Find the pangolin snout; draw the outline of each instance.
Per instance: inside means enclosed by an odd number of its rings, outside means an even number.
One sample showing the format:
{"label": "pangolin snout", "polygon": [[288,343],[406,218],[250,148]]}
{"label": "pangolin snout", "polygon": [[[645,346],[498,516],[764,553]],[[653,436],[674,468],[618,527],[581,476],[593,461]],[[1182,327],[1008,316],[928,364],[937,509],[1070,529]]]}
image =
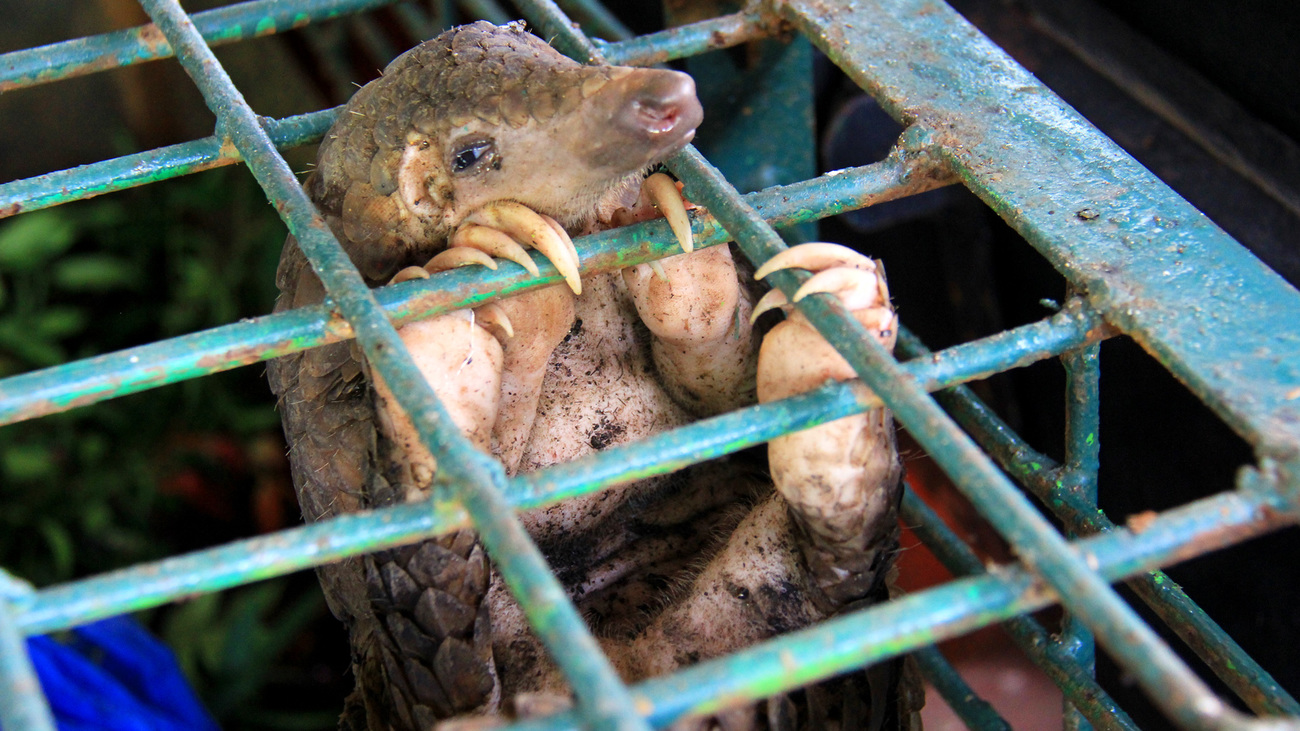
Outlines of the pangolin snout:
{"label": "pangolin snout", "polygon": [[690,141],[703,117],[702,107],[696,96],[695,84],[690,76],[677,71],[642,69],[618,81],[624,95],[623,102],[618,108],[612,121],[614,126],[634,142],[643,145],[648,156],[657,158],[676,150]]}

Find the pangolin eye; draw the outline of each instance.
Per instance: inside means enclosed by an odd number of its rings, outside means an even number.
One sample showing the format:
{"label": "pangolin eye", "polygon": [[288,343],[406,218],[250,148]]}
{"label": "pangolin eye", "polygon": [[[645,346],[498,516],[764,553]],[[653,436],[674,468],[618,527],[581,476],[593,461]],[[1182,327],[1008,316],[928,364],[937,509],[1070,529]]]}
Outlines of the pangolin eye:
{"label": "pangolin eye", "polygon": [[461,146],[455,150],[452,160],[452,173],[462,172],[474,166],[486,157],[492,155],[494,144],[489,140],[475,140]]}

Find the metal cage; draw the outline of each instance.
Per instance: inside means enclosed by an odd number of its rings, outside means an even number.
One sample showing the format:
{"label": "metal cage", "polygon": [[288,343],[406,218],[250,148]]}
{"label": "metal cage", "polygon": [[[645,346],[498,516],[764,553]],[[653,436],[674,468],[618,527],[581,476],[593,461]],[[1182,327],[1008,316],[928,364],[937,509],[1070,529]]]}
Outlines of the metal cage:
{"label": "metal cage", "polygon": [[[1177,724],[1187,728],[1300,728],[1300,706],[1160,572],[1160,567],[1296,523],[1300,481],[1300,294],[1119,148],[945,4],[932,0],[769,0],[733,14],[621,42],[591,41],[551,1],[519,0],[524,16],[566,54],[585,62],[655,64],[793,31],[807,38],[907,129],[884,161],[743,196],[692,147],[667,163],[706,212],[692,216],[698,246],[734,241],[756,265],[785,247],[774,230],[956,182],[978,194],[1066,278],[1075,294],[1056,316],[934,353],[905,335],[896,362],[828,297],[807,299],[800,307],[853,365],[863,384],[833,384],[785,401],[748,408],[539,472],[507,479],[497,463],[474,451],[453,428],[401,346],[392,323],[481,303],[498,292],[558,282],[553,268],[534,281],[510,267],[483,275],[454,272],[372,291],[366,288],[277,150],[318,140],[338,110],[267,121],[254,115],[209,48],[387,4],[393,0],[256,0],[188,16],[174,0],[140,0],[157,24],[0,55],[0,90],[9,90],[176,54],[218,118],[215,136],[0,185],[0,215],[8,216],[240,161],[247,165],[323,278],[333,304],[273,315],[0,380],[0,423],[12,423],[354,337],[397,394],[456,487],[436,500],[352,515],[38,590],[7,574],[0,585],[0,721],[7,730],[54,728],[22,643],[23,637],[276,576],[472,524],[576,692],[576,709],[519,728],[645,728],[763,697],[903,653],[916,653],[936,687],[973,728],[996,728],[1001,721],[971,694],[933,648],[935,642],[1000,621],[1061,688],[1077,713],[1099,728],[1133,728],[1133,722],[1090,677],[1093,636]],[[989,572],[913,493],[904,498],[905,519],[961,578],[630,687],[621,683],[518,522],[514,511],[720,456],[864,409],[883,402],[1013,548],[1020,561]],[[1234,488],[1163,512],[1135,527],[1117,526],[1097,509],[1098,342],[1121,333],[1137,341],[1253,448],[1256,462],[1241,469]],[[962,384],[1047,358],[1061,358],[1067,371],[1066,459],[1058,464],[1019,439]],[[676,247],[663,221],[590,236],[577,242],[584,272],[619,268],[669,255]],[[1124,579],[1261,718],[1241,714],[1214,694],[1110,586]],[[1059,601],[1074,621],[1067,636],[1054,638],[1026,613]],[[1025,490],[1058,516],[1070,538],[1042,517]],[[801,276],[785,272],[776,284],[792,294]],[[588,19],[600,9],[574,1]]]}

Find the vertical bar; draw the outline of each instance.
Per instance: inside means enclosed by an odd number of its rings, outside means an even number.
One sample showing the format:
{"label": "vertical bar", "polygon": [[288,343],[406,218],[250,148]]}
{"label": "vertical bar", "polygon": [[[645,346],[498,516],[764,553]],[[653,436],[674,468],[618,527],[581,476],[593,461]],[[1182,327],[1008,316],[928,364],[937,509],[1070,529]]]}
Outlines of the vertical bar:
{"label": "vertical bar", "polygon": [[[1300,716],[1300,704],[1173,581],[1162,571],[1156,570],[1128,580],[1128,585],[1252,711],[1261,714]],[[1027,487],[1071,529],[1081,533],[1108,531],[1115,527],[1112,521],[1094,508],[1088,508],[1065,480],[1071,475],[1052,459],[1028,446],[966,386],[958,386],[935,394],[936,398],[962,427],[967,429],[1007,472],[1014,475]],[[931,355],[931,351],[906,329],[901,328],[897,351],[904,356],[916,358]]]}
{"label": "vertical bar", "polygon": [[1011,731],[1011,727],[992,705],[978,696],[936,647],[930,646],[915,651],[911,655],[917,663],[921,672],[948,705],[969,729],[977,731]]}
{"label": "vertical bar", "polygon": [[[1017,645],[1061,690],[1064,696],[1102,731],[1136,731],[1137,727],[1131,719],[1097,683],[1094,678],[1055,642],[1044,627],[1030,616],[1017,616],[1003,622],[1002,627]],[[971,549],[944,523],[940,517],[911,490],[904,492],[901,515],[926,546],[954,576],[975,576],[986,573],[985,567]]]}
{"label": "vertical bar", "polygon": [[6,596],[10,584],[18,584],[6,575],[0,574],[0,728],[9,731],[55,731],[55,724],[27,651],[25,637],[18,629],[14,619],[13,605]]}
{"label": "vertical bar", "polygon": [[[895,359],[831,296],[819,294],[802,299],[797,306],[852,366],[860,379],[878,395],[988,521],[1005,537],[1027,566],[1057,591],[1065,605],[1081,616],[1122,666],[1135,676],[1157,705],[1178,724],[1197,729],[1251,727],[1253,721],[1225,704],[1070,546],[976,445],[901,368]],[[669,167],[685,182],[690,199],[704,204],[733,236],[751,262],[758,266],[785,248],[779,237],[694,148],[689,147],[670,158]],[[789,271],[770,275],[792,301],[801,277]],[[810,35],[818,33],[816,25],[806,29]]]}
{"label": "vertical bar", "polygon": [[[1065,462],[1064,468],[1072,474],[1076,497],[1085,502],[1085,507],[1096,509],[1098,497],[1099,435],[1099,365],[1100,343],[1065,353],[1061,358],[1067,377],[1065,407],[1066,411]],[[1090,675],[1095,675],[1095,641],[1090,631],[1068,610],[1064,615],[1061,635],[1058,641],[1064,650]],[[1064,731],[1092,731],[1092,727],[1075,706],[1067,699],[1064,704]],[[1079,537],[1072,529],[1066,535],[1071,538]]]}
{"label": "vertical bar", "polygon": [[593,728],[646,731],[650,728],[636,711],[630,696],[536,548],[499,494],[506,481],[502,465],[474,448],[455,427],[414,364],[391,323],[261,127],[257,119],[176,0],[140,0],[170,42],[182,64],[218,118],[218,130],[239,149],[252,173],[277,207],[341,313],[351,325],[370,364],[384,376],[443,471],[474,520],[488,550],[530,618],[541,622],[533,627],[566,677],[570,678],[582,712]]}

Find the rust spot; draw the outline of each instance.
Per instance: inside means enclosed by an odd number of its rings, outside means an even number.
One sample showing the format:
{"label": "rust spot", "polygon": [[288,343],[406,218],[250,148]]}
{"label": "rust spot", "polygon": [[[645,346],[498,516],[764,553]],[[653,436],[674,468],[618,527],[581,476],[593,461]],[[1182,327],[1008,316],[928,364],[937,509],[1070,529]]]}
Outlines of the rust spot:
{"label": "rust spot", "polygon": [[148,49],[151,54],[160,55],[166,52],[170,52],[170,46],[164,35],[155,24],[151,23],[141,27],[138,33],[138,37],[141,43]]}
{"label": "rust spot", "polygon": [[3,218],[12,216],[22,212],[23,208],[21,203],[14,203],[6,207],[0,208],[0,218]]}
{"label": "rust spot", "polygon": [[1150,510],[1132,515],[1127,518],[1126,523],[1127,527],[1135,534],[1140,534],[1149,529],[1153,522],[1157,519],[1158,515],[1155,511]]}

